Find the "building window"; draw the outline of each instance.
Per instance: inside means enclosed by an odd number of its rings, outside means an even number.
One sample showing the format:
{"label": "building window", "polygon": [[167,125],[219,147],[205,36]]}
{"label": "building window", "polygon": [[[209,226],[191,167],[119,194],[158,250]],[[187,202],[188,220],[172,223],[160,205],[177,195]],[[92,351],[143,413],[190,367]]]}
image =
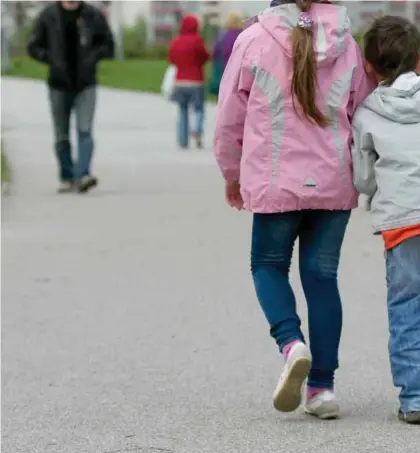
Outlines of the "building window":
{"label": "building window", "polygon": [[166,45],[172,40],[173,36],[173,30],[171,29],[161,29],[155,31],[155,35],[157,44]]}

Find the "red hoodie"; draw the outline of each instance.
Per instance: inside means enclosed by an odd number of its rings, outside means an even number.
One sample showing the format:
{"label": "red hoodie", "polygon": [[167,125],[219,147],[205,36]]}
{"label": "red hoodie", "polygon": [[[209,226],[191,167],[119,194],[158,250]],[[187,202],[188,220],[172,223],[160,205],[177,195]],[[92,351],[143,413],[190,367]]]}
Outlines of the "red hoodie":
{"label": "red hoodie", "polygon": [[182,19],[180,35],[172,40],[169,50],[169,61],[177,67],[176,81],[187,81],[204,82],[204,76],[203,67],[209,58],[209,54],[205,47],[203,40],[198,33],[198,20],[193,16],[186,16]]}

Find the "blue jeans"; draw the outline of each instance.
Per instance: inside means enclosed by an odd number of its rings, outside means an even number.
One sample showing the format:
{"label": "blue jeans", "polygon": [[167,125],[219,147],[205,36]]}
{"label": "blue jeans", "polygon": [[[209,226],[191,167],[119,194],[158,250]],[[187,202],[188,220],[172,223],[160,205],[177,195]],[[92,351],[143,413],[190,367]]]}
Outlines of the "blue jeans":
{"label": "blue jeans", "polygon": [[[90,171],[94,145],[92,135],[92,130],[96,101],[96,87],[91,86],[79,93],[50,89],[49,96],[54,128],[55,142],[55,150],[59,166],[59,176],[61,181],[73,181],[90,174]],[[70,137],[70,119],[73,108],[75,110],[78,141],[78,156],[77,163],[73,165]]]}
{"label": "blue jeans", "polygon": [[386,264],[387,272],[388,304],[389,330],[390,334],[389,345],[390,359],[394,385],[401,389],[400,396],[401,409],[405,412],[420,411],[420,235],[406,240],[387,252]]}
{"label": "blue jeans", "polygon": [[310,387],[333,388],[335,370],[338,368],[338,352],[342,327],[342,308],[337,279],[337,274],[342,244],[351,211],[336,211],[308,210],[274,214],[255,214],[253,221],[251,257],[251,267],[257,296],[271,328],[270,332],[281,351],[285,345],[294,340],[305,341],[300,327],[301,322],[296,310],[296,300],[288,278],[295,240],[299,237],[299,260],[300,276],[308,308],[310,347],[313,361],[308,380]]}
{"label": "blue jeans", "polygon": [[191,132],[199,136],[201,136],[203,132],[205,97],[205,91],[204,86],[176,86],[172,98],[179,106],[178,137],[178,144],[182,147],[187,147],[189,143],[189,136],[190,132],[189,125],[189,109],[192,108],[195,114],[195,122],[191,130]]}

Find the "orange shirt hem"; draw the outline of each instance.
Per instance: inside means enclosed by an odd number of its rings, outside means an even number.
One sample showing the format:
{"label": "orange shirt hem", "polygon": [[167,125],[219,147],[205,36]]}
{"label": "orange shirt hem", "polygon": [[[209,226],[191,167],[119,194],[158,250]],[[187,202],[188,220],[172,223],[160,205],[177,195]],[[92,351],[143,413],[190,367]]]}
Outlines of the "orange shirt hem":
{"label": "orange shirt hem", "polygon": [[385,244],[385,249],[389,250],[397,246],[406,240],[410,238],[415,236],[420,235],[420,224],[416,224],[418,225],[413,225],[401,228],[384,231],[381,233]]}

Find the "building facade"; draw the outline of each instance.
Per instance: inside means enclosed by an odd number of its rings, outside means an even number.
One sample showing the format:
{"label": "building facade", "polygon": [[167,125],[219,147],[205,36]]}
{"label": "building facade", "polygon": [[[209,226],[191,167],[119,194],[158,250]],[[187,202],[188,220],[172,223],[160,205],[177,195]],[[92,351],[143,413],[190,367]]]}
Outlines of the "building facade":
{"label": "building facade", "polygon": [[404,16],[408,18],[412,21],[420,25],[420,1],[345,1],[340,2],[347,7],[352,22],[352,26],[355,31],[362,31],[366,29],[372,21],[375,16],[379,14],[387,14]]}

